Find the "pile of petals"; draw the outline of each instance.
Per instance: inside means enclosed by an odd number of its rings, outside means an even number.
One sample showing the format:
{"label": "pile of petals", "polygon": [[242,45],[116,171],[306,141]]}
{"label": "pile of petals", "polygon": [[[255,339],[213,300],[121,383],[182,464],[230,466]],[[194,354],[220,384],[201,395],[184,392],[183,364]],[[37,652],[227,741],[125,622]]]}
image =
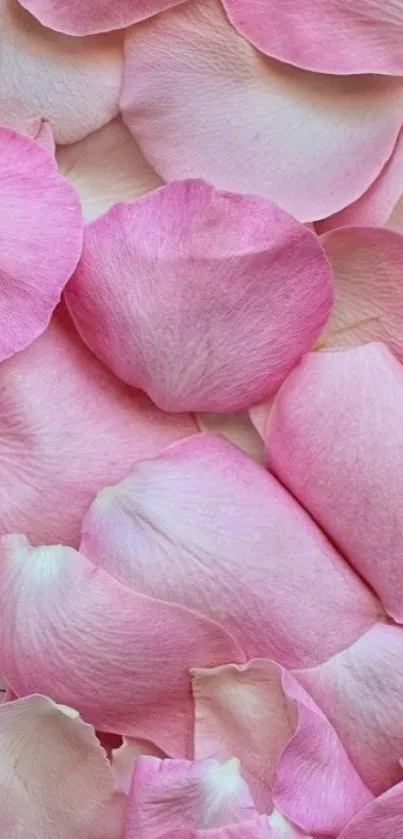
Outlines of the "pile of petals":
{"label": "pile of petals", "polygon": [[0,836],[10,839],[403,839],[403,0],[0,0]]}

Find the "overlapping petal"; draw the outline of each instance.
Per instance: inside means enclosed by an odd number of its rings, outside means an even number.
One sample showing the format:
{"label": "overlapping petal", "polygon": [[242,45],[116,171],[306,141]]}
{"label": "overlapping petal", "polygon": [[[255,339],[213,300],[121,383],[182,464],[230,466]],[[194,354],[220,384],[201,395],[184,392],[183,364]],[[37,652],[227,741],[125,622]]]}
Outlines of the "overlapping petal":
{"label": "overlapping petal", "polygon": [[398,839],[403,835],[403,784],[398,784],[366,807],[352,821],[341,834],[339,839],[374,839],[391,839],[392,836]]}
{"label": "overlapping petal", "polygon": [[121,100],[124,118],[147,158],[164,179],[203,177],[219,188],[262,195],[272,200],[302,221],[314,221],[337,212],[360,197],[375,180],[392,154],[401,128],[403,87],[401,80],[370,76],[337,78],[302,71],[266,58],[239,36],[229,23],[218,0],[196,0],[176,7],[132,28],[126,36],[124,83]]}
{"label": "overlapping petal", "polygon": [[58,31],[73,35],[87,35],[93,33],[105,32],[122,28],[154,15],[161,11],[179,3],[184,0],[112,0],[97,0],[84,3],[73,0],[19,0],[22,6],[31,12],[44,25]]}

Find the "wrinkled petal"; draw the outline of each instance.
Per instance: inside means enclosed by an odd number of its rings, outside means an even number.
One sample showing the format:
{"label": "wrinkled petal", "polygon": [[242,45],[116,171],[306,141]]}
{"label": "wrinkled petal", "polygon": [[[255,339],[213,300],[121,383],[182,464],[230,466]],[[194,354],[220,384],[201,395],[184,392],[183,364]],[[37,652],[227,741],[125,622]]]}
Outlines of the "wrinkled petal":
{"label": "wrinkled petal", "polygon": [[51,157],[34,142],[5,128],[0,128],[0,362],[26,347],[44,331],[59,300],[63,289],[76,266],[81,253],[83,227],[79,204],[75,192],[57,173]]}
{"label": "wrinkled petal", "polygon": [[57,153],[59,170],[74,186],[79,193],[85,222],[92,221],[116,203],[137,198],[163,184],[162,180],[144,158],[136,142],[128,130],[120,120],[115,120],[77,143],[67,146],[59,146]]}
{"label": "wrinkled petal", "polygon": [[130,29],[126,37],[126,59],[121,103],[124,119],[150,162],[165,180],[202,176],[219,188],[261,195],[273,201],[302,221],[313,221],[336,212],[361,196],[380,173],[394,149],[402,122],[403,81],[372,76],[339,78],[308,73],[266,58],[240,37],[230,25],[218,0],[193,0]]}
{"label": "wrinkled petal", "polygon": [[46,331],[27,350],[0,364],[0,532],[23,531],[36,543],[60,541],[77,546],[82,519],[97,492],[110,481],[117,481],[126,475],[139,458],[152,456],[173,441],[197,431],[191,416],[164,414],[154,407],[146,397],[123,386],[97,361],[80,340],[64,311],[60,310]]}
{"label": "wrinkled petal", "polygon": [[242,666],[229,665],[211,670],[193,670],[193,688],[195,699],[195,755],[199,758],[214,758],[225,761],[231,754],[239,758],[254,799],[260,811],[270,811],[272,797],[279,810],[306,832],[335,834],[339,832],[352,817],[371,797],[349,760],[334,730],[319,709],[293,677],[272,661],[256,660]]}
{"label": "wrinkled petal", "polygon": [[164,752],[152,743],[148,741],[131,738],[123,738],[122,744],[117,748],[112,750],[111,757],[111,764],[116,788],[128,795],[131,787],[133,772],[139,757],[143,755],[149,755],[161,758],[165,757]]}
{"label": "wrinkled petal", "polygon": [[28,836],[32,839],[43,839],[52,836],[64,839],[121,839],[124,814],[124,796],[114,791],[112,772],[90,726],[82,722],[75,710],[56,705],[44,696],[31,696],[0,706],[0,744],[1,758],[0,781],[0,821],[3,836],[12,839]]}
{"label": "wrinkled petal", "polygon": [[20,5],[16,0],[0,0],[0,122],[24,133],[29,133],[30,120],[39,116],[47,118],[52,128],[57,143],[75,142],[106,123],[117,115],[123,68],[122,35],[117,33],[86,38],[72,38],[55,34],[39,25]]}
{"label": "wrinkled petal", "polygon": [[378,594],[386,611],[397,621],[403,622],[403,576],[402,561],[403,539],[403,443],[401,431],[403,420],[403,369],[382,344],[369,344],[365,346],[342,351],[317,353],[307,356],[290,377],[275,401],[268,424],[267,451],[270,467],[311,514],[351,563]]}
{"label": "wrinkled petal", "polygon": [[341,834],[339,839],[392,839],[400,839],[403,835],[403,784],[399,784],[364,808],[352,821]]}
{"label": "wrinkled petal", "polygon": [[75,0],[18,0],[28,10],[44,25],[61,32],[73,35],[87,35],[93,33],[105,32],[122,28],[152,16],[163,10],[184,1],[182,0],[112,0],[101,0],[82,2]]}
{"label": "wrinkled petal", "polygon": [[60,546],[32,548],[24,536],[14,534],[1,538],[0,591],[0,609],[2,617],[0,628],[0,668],[8,682],[19,696],[38,691],[50,695],[55,701],[76,707],[85,719],[99,729],[150,740],[172,756],[186,756],[191,747],[192,727],[192,706],[189,671],[191,667],[234,661],[242,662],[244,658],[237,644],[221,627],[188,610],[137,594],[116,582],[103,569],[95,568],[88,560],[73,549]]}
{"label": "wrinkled petal", "polygon": [[[289,666],[311,666],[350,643],[376,620],[379,604],[334,550],[304,511],[266,471],[221,437],[200,434],[169,447],[156,458],[138,463],[130,476],[115,487],[109,487],[100,493],[84,519],[81,549],[87,557],[134,590],[191,608],[223,624],[249,656],[270,656]],[[306,665],[294,665],[299,661],[310,662]]]}
{"label": "wrinkled petal", "polygon": [[182,410],[224,412],[242,410],[274,392],[304,352],[314,344],[330,312],[332,300],[331,272],[317,237],[275,206],[261,199],[217,191],[203,181],[175,182],[132,203],[120,204],[86,228],[83,255],[75,274],[66,291],[66,302],[80,334],[95,354],[125,382],[146,391],[156,405],[165,410]]}
{"label": "wrinkled petal", "polygon": [[264,459],[264,450],[261,436],[257,431],[247,413],[241,414],[229,414],[225,415],[217,414],[201,414],[197,416],[198,425],[201,431],[219,433],[243,450],[252,458],[263,465]]}

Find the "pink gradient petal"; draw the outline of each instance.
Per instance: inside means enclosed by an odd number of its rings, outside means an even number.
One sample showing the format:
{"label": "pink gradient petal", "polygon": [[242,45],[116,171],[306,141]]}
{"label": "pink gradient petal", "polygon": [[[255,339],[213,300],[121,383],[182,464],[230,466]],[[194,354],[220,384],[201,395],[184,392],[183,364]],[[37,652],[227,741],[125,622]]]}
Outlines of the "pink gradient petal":
{"label": "pink gradient petal", "polygon": [[137,198],[163,184],[162,180],[144,158],[136,142],[124,124],[119,120],[115,120],[77,143],[67,146],[58,146],[57,155],[59,170],[73,185],[79,193],[85,221],[89,222],[96,218],[118,202]]}
{"label": "pink gradient petal", "polygon": [[208,432],[219,433],[244,451],[257,462],[263,465],[264,461],[264,449],[261,437],[257,431],[247,413],[241,414],[201,414],[197,416],[198,426],[202,432]]}
{"label": "pink gradient petal", "polygon": [[352,821],[341,834],[339,839],[393,839],[400,839],[403,835],[403,784],[401,783],[390,790],[363,809]]}
{"label": "pink gradient petal", "polygon": [[153,456],[170,443],[198,430],[191,416],[164,414],[154,407],[146,397],[123,386],[99,363],[80,340],[65,312],[61,308],[44,334],[26,350],[0,365],[0,532],[23,531],[36,543],[59,541],[77,546],[82,519],[97,492],[110,481],[117,481],[125,476],[139,458]]}
{"label": "pink gradient petal", "polygon": [[149,741],[124,737],[122,743],[119,747],[112,750],[111,757],[111,764],[116,788],[128,795],[131,787],[133,772],[139,757],[143,755],[150,755],[155,757],[162,758],[166,756],[162,750]]}
{"label": "pink gradient petal", "polygon": [[51,157],[33,141],[0,126],[0,362],[26,347],[46,329],[64,287],[75,268],[81,254],[83,225],[76,193],[57,173]]}
{"label": "pink gradient petal", "polygon": [[217,191],[204,181],[175,182],[131,203],[118,205],[86,229],[82,259],[66,291],[65,300],[81,336],[100,359],[124,381],[147,392],[153,402],[163,409],[222,412],[240,411],[276,391],[288,372],[314,343],[329,315],[332,302],[331,272],[317,237],[271,203],[261,199]]}
{"label": "pink gradient petal", "polygon": [[220,436],[199,434],[171,446],[154,459],[138,463],[132,474],[115,487],[109,487],[99,494],[83,521],[81,549],[88,558],[134,590],[193,609],[223,624],[249,656],[271,656],[290,666],[308,666],[323,660],[353,641],[377,619],[379,605],[372,595],[339,556],[305,512],[266,471]]}
{"label": "pink gradient petal", "polygon": [[87,0],[83,2],[77,2],[77,0],[19,0],[20,4],[34,15],[43,25],[60,32],[75,35],[86,35],[94,33],[105,32],[126,27],[152,16],[163,10],[184,1],[182,0],[111,0]]}
{"label": "pink gradient petal", "polygon": [[85,719],[93,724],[97,729],[151,741],[173,756],[187,756],[190,750],[193,725],[189,670],[192,666],[208,666],[210,662],[244,661],[244,656],[234,640],[218,625],[188,610],[134,593],[118,583],[73,549],[60,546],[32,548],[24,535],[2,536],[0,574],[0,609],[2,617],[0,628],[0,670],[19,696],[38,691],[51,695],[55,701],[76,707]]}
{"label": "pink gradient petal", "polygon": [[24,133],[29,133],[29,125],[33,118],[42,117],[49,121],[57,143],[75,142],[106,123],[117,115],[123,67],[122,35],[118,33],[82,38],[73,38],[55,34],[41,26],[24,10],[16,0],[0,0],[0,122]]}
{"label": "pink gradient petal", "polygon": [[124,815],[125,797],[114,790],[112,773],[92,728],[81,721],[74,709],[56,705],[45,696],[30,696],[0,707],[0,744],[1,758],[0,781],[0,821],[3,839],[18,839],[24,837],[31,839],[45,839],[52,836],[61,839],[121,839]]}
{"label": "pink gradient petal", "polygon": [[386,611],[398,622],[403,622],[403,513],[400,501],[403,496],[403,369],[382,344],[369,344],[365,346],[342,351],[318,353],[307,356],[279,393],[268,422],[267,451],[270,467],[311,514],[351,563],[378,594]]}
{"label": "pink gradient petal", "polygon": [[242,666],[231,665],[210,670],[193,670],[193,688],[195,699],[195,757],[224,760],[233,755],[240,759],[244,774],[258,808],[262,813],[272,810],[272,797],[279,810],[306,832],[337,834],[371,797],[351,763],[334,730],[319,709],[292,676],[272,661],[256,660]]}
{"label": "pink gradient petal", "polygon": [[259,53],[231,27],[218,0],[195,0],[163,13],[129,30],[126,37],[124,82],[121,103],[124,118],[147,158],[165,180],[202,176],[219,188],[261,195],[273,201],[302,221],[312,221],[331,215],[359,198],[375,180],[393,152],[402,123],[403,81],[372,76],[340,78],[309,73],[268,59]]}

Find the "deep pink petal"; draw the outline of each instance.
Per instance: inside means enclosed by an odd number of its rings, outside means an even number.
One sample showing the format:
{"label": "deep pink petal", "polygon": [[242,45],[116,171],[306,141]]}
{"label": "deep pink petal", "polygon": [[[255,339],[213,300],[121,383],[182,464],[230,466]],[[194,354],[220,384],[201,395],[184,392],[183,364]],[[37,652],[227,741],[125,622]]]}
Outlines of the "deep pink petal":
{"label": "deep pink petal", "polygon": [[403,835],[403,784],[401,783],[390,790],[363,809],[352,821],[341,834],[339,839],[393,839],[400,839]]}
{"label": "deep pink petal", "polygon": [[272,200],[302,221],[313,221],[336,212],[360,197],[377,177],[393,152],[402,123],[403,81],[372,76],[338,78],[301,71],[266,58],[238,35],[229,23],[218,0],[193,0],[161,14],[129,30],[126,37],[124,82],[121,103],[124,118],[147,158],[165,180],[194,177],[201,177],[224,189],[261,195]]}
{"label": "deep pink petal", "polygon": [[73,35],[85,35],[123,28],[152,16],[163,10],[184,1],[182,0],[111,0],[85,0],[77,3],[77,0],[19,0],[20,4],[28,10],[44,25],[61,32]]}

